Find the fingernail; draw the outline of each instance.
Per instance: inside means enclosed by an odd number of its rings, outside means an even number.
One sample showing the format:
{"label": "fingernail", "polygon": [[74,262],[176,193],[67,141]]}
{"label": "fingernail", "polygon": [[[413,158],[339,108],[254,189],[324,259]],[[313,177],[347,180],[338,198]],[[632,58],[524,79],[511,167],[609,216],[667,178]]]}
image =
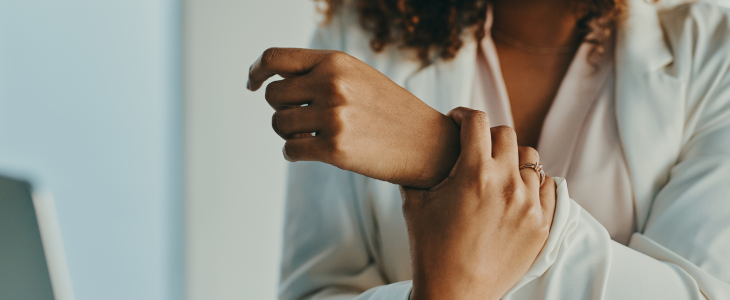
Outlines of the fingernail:
{"label": "fingernail", "polygon": [[286,160],[290,162],[292,161],[286,153],[285,146],[283,146],[282,149],[282,153],[285,159]]}
{"label": "fingernail", "polygon": [[246,89],[250,90],[250,82],[247,78],[246,87]]}

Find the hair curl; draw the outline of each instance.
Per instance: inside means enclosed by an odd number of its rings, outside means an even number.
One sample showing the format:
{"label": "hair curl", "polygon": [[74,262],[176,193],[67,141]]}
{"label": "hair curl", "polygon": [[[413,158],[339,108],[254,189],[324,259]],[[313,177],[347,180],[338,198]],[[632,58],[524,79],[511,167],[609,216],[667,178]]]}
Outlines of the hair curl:
{"label": "hair curl", "polygon": [[[372,34],[370,45],[375,52],[380,52],[389,44],[415,51],[419,60],[425,65],[437,57],[448,61],[455,56],[464,43],[462,39],[463,33],[468,30],[473,30],[474,38],[479,42],[485,35],[484,24],[486,20],[486,13],[489,0],[352,0],[359,14],[360,25]],[[601,43],[610,37],[615,29],[615,25],[625,16],[626,6],[625,0],[567,0],[573,2],[583,17],[578,22],[578,28],[584,40],[596,46],[591,52],[602,53]],[[342,0],[314,0],[327,5],[319,10],[326,16],[323,22],[327,23],[344,4]],[[593,32],[590,39],[586,39],[588,32]]]}

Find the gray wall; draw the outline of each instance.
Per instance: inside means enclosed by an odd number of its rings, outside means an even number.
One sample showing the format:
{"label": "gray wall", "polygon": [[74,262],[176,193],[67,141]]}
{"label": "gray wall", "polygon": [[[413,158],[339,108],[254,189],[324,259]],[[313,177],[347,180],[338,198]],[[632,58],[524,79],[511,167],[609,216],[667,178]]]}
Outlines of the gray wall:
{"label": "gray wall", "polygon": [[182,217],[180,41],[180,2],[173,0],[60,0],[0,0],[0,170],[27,177],[54,195],[75,295],[78,300],[149,299],[182,299]]}
{"label": "gray wall", "polygon": [[270,129],[272,110],[265,101],[262,90],[253,94],[245,89],[248,67],[267,47],[278,46],[302,47],[307,45],[316,24],[313,0],[268,0],[264,1],[186,0],[185,4],[184,47],[186,109],[186,174],[187,212],[186,259],[188,300],[223,299],[275,299],[280,257],[284,188],[286,164],[281,155],[282,140]]}

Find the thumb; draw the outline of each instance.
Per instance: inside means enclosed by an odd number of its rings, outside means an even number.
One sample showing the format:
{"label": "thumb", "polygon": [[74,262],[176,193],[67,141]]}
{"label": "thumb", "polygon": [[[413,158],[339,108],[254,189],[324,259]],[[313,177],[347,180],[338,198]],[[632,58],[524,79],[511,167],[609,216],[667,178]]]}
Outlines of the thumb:
{"label": "thumb", "polygon": [[473,167],[480,167],[487,161],[492,160],[492,149],[491,132],[488,118],[486,113],[479,111],[463,107],[459,107],[450,111],[447,116],[451,117],[460,128],[460,135],[461,151],[460,156],[455,166],[455,168],[462,164]]}

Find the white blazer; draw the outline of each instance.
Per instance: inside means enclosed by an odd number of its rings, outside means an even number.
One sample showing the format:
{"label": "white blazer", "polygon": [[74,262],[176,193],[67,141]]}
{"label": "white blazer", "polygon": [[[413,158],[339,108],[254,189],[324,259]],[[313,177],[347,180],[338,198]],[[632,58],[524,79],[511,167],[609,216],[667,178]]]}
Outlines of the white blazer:
{"label": "white blazer", "polygon": [[[638,0],[630,0],[630,16],[618,31],[616,49],[616,112],[622,144],[627,158],[634,195],[637,230],[627,247],[611,240],[605,228],[568,196],[568,182],[558,178],[556,213],[547,243],[526,275],[502,299],[730,299],[730,10],[705,2],[663,8]],[[280,299],[408,299],[411,288],[411,274],[407,235],[397,186],[316,162],[297,162],[290,165],[280,289]],[[476,63],[476,43],[469,38],[453,60],[436,62],[422,70],[409,52],[390,47],[379,53],[370,51],[368,34],[361,29],[354,8],[349,8],[315,33],[312,47],[344,51],[371,65],[436,109],[444,113],[457,106],[469,106]]]}

